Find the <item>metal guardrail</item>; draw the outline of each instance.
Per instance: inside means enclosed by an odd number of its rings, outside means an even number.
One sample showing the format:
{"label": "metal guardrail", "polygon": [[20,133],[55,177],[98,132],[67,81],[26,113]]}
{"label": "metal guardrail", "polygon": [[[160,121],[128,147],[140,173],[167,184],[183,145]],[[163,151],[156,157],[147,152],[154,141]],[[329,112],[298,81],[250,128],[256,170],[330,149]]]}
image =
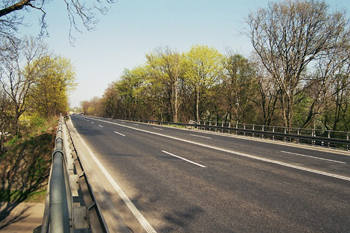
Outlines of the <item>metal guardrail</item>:
{"label": "metal guardrail", "polygon": [[64,150],[63,145],[62,130],[63,126],[62,117],[61,117],[58,128],[55,142],[56,146],[55,150],[52,156],[53,161],[52,166],[52,171],[50,183],[50,232],[56,233],[57,232],[70,232],[70,221],[72,218],[72,193],[70,189],[68,180],[67,167],[66,163]]}
{"label": "metal guardrail", "polygon": [[242,129],[256,130],[259,131],[274,132],[288,134],[302,135],[307,136],[320,137],[324,137],[338,139],[344,139],[349,140],[349,136],[350,132],[344,131],[339,131],[320,129],[297,128],[292,127],[274,126],[251,124],[240,123],[232,124],[228,122],[216,122],[206,121],[202,121],[198,123],[201,125],[218,126],[231,128]]}
{"label": "metal guardrail", "polygon": [[312,145],[316,145],[330,147],[334,147],[346,150],[349,150],[350,143],[349,136],[349,132],[340,131],[322,130],[291,128],[272,126],[257,125],[239,124],[234,125],[234,127],[227,123],[226,124],[222,123],[221,124],[216,122],[213,126],[211,122],[207,122],[199,123],[192,121],[189,123],[179,123],[159,121],[140,119],[115,117],[115,119],[120,119],[148,123],[163,125],[169,125],[182,126],[190,128],[194,128],[204,130],[225,132],[230,134],[234,133],[238,135],[267,138],[274,140],[278,140],[287,141],[298,143],[309,143]]}
{"label": "metal guardrail", "polygon": [[40,228],[37,229],[33,232],[38,232],[45,233],[49,232],[52,233],[71,232],[72,208],[73,199],[72,196],[72,192],[69,183],[69,177],[67,167],[67,160],[65,154],[64,142],[63,135],[63,127],[64,125],[62,116],[60,117],[55,142],[55,149],[52,155],[52,162],[47,193],[44,215],[42,224]]}
{"label": "metal guardrail", "polygon": [[[69,128],[65,123],[64,119],[60,116],[55,142],[55,148],[52,157],[52,163],[50,173],[42,225],[33,230],[33,233],[66,233],[81,232],[104,233],[115,232],[126,233],[133,232],[124,223],[116,209],[112,207],[112,204],[104,189],[99,183],[89,163],[84,163],[84,168],[76,150]],[[93,180],[94,187],[89,183],[86,172],[89,173],[89,181]]]}

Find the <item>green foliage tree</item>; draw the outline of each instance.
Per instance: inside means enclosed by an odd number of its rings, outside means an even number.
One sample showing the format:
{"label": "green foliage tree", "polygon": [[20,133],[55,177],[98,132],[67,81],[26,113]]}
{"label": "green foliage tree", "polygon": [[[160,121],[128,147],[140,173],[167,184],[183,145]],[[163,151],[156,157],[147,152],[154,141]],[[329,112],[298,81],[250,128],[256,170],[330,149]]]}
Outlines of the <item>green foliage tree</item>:
{"label": "green foliage tree", "polygon": [[40,117],[49,118],[60,113],[66,113],[68,110],[68,92],[74,90],[76,85],[75,80],[75,73],[73,68],[69,59],[58,56],[55,57],[51,56],[45,56],[37,61],[36,72],[35,71],[36,77],[32,77],[35,79],[35,83],[31,89],[29,103],[31,107]]}
{"label": "green foliage tree", "polygon": [[130,118],[134,118],[142,115],[142,100],[145,96],[146,93],[141,93],[141,88],[144,83],[145,77],[145,68],[140,66],[135,68],[131,70],[126,69],[121,77],[121,81],[117,83],[116,87],[121,99],[123,106],[124,111],[124,115]]}
{"label": "green foliage tree", "polygon": [[181,76],[181,56],[179,53],[175,52],[168,48],[160,49],[153,53],[146,55],[148,68],[148,81],[156,85],[164,87],[165,100],[164,101],[167,109],[166,111],[169,116],[167,120],[171,120],[174,122],[178,122],[179,96],[179,80]]}
{"label": "green foliage tree", "polygon": [[222,71],[222,63],[223,55],[218,52],[215,48],[210,48],[207,46],[194,45],[190,50],[190,51],[184,54],[183,64],[185,85],[189,87],[191,94],[192,98],[195,99],[195,113],[196,121],[201,121],[201,114],[206,111],[204,107],[207,103],[206,102],[208,99],[208,93],[215,85],[219,81]]}

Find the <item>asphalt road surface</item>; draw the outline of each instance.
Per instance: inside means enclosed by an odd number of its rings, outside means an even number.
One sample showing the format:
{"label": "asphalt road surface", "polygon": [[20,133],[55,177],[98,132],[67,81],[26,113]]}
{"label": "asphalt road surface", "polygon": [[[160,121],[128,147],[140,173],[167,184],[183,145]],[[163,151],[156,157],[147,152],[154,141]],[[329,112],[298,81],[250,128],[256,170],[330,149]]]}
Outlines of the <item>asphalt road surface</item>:
{"label": "asphalt road surface", "polygon": [[294,146],[294,144],[237,136],[227,136],[214,133],[132,122],[82,116],[75,116],[71,118],[75,128],[89,153],[83,156],[94,158],[96,171],[102,176],[101,181],[121,212],[122,217],[134,232],[286,232],[350,232],[350,155],[329,149],[314,148],[309,146]]}

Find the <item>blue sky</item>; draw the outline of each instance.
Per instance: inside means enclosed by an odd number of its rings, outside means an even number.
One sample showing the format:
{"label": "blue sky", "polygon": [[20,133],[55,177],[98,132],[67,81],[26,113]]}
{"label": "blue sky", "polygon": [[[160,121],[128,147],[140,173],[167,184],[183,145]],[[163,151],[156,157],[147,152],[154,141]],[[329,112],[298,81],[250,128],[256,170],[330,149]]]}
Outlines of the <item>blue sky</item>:
{"label": "blue sky", "polygon": [[[44,39],[54,53],[70,59],[76,69],[76,77],[78,84],[77,90],[70,94],[70,107],[79,106],[80,101],[89,100],[95,96],[101,97],[109,84],[119,78],[125,68],[131,69],[134,67],[145,63],[145,55],[162,46],[167,46],[179,52],[186,52],[195,44],[206,45],[214,47],[224,54],[229,49],[248,57],[252,51],[252,47],[248,38],[243,33],[246,27],[245,20],[249,13],[259,8],[267,6],[268,1],[264,0],[237,1],[229,0],[120,0],[114,4],[110,5],[110,9],[107,15],[97,15],[99,22],[95,31],[88,32],[81,26],[83,33],[73,33],[76,38],[75,47],[71,46],[68,39],[69,29],[69,23],[64,1],[56,0],[46,5],[49,37]],[[39,15],[32,11],[26,15],[26,21],[34,25],[21,30],[23,34],[37,35],[39,31],[37,24]],[[326,0],[332,9],[345,9],[350,16],[350,0]]]}

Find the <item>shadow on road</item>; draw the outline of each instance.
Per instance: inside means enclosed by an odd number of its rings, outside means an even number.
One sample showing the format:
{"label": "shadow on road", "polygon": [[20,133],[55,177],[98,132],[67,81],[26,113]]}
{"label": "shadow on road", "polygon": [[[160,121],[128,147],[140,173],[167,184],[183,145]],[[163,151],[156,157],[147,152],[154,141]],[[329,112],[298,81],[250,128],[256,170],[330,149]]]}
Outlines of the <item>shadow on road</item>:
{"label": "shadow on road", "polygon": [[165,225],[168,225],[164,227],[159,231],[162,232],[176,232],[180,230],[182,231],[196,218],[202,213],[204,212],[202,208],[198,207],[188,207],[188,208],[182,211],[175,211],[171,213],[166,213],[163,217],[163,218],[167,224]]}

